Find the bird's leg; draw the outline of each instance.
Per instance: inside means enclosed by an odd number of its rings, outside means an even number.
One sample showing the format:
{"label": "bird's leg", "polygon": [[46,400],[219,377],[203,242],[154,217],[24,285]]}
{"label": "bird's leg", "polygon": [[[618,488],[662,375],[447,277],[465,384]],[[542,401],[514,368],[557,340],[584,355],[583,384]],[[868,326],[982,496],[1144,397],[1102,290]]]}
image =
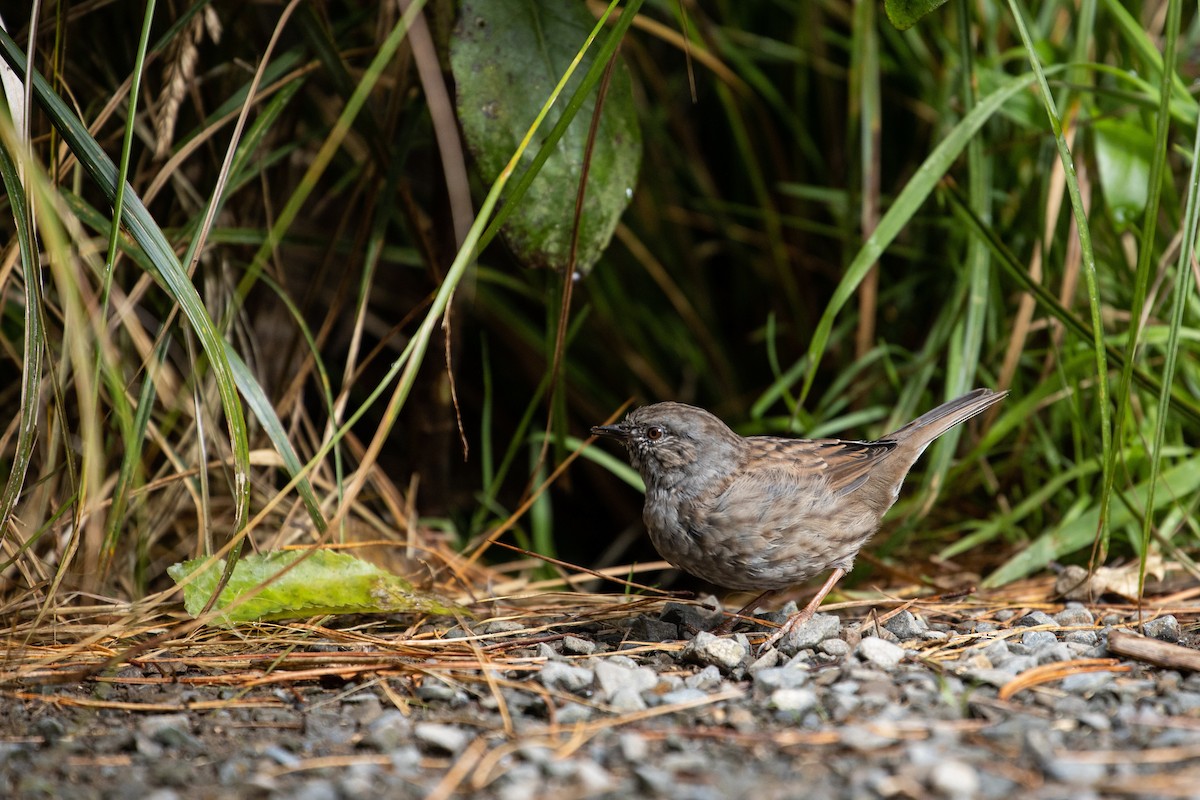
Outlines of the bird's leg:
{"label": "bird's leg", "polygon": [[766,590],[755,597],[746,605],[735,614],[729,616],[719,625],[711,631],[716,635],[721,635],[730,633],[737,622],[739,618],[750,613],[767,598],[775,594],[775,590]]}
{"label": "bird's leg", "polygon": [[846,574],[846,570],[839,568],[835,568],[810,602],[801,610],[794,614],[773,634],[766,640],[760,649],[761,652],[774,645],[797,626],[811,618],[815,613],[824,599],[841,578]]}

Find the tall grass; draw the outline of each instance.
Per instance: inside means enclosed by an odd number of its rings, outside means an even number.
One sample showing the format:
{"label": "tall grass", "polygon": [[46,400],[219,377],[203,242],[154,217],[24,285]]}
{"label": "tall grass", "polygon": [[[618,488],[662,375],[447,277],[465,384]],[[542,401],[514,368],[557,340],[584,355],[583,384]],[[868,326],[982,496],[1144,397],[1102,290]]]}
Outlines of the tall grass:
{"label": "tall grass", "polygon": [[[1195,10],[1176,2],[1145,2],[1135,15],[1117,2],[950,2],[901,33],[869,2],[681,4],[655,0],[640,6],[594,4],[596,65],[561,94],[557,107],[578,108],[617,46],[631,72],[642,135],[642,177],[609,248],[559,312],[571,275],[527,268],[496,238],[496,219],[539,199],[528,173],[463,185],[444,108],[432,114],[426,83],[441,74],[453,5],[225,7],[197,4],[180,14],[150,4],[138,30],[120,5],[6,21],[0,55],[15,70],[0,131],[4,245],[0,279],[3,428],[0,450],[3,597],[11,613],[65,606],[79,591],[130,600],[166,589],[165,566],[188,556],[358,537],[366,520],[373,537],[475,550],[503,523],[522,547],[586,563],[643,559],[645,549],[605,550],[638,515],[628,469],[592,450],[534,500],[549,475],[583,446],[580,435],[629,400],[678,399],[711,407],[741,431],[874,436],[977,384],[1013,390],[993,416],[932,449],[878,548],[886,560],[936,553],[1002,583],[1064,559],[1083,563],[1159,553],[1184,564],[1197,534],[1200,312],[1195,265],[1197,101],[1189,92],[1198,32]],[[536,166],[565,124],[548,123],[526,139]],[[462,224],[466,197],[478,204],[473,226]]]}

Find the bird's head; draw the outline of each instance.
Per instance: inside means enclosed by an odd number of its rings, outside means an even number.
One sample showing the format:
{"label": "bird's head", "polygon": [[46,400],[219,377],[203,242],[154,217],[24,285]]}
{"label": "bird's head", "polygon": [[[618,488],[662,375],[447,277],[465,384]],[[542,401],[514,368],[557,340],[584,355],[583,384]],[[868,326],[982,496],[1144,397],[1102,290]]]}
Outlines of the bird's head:
{"label": "bird's head", "polygon": [[617,440],[626,447],[632,465],[638,470],[648,487],[655,486],[672,489],[684,488],[684,482],[693,483],[697,489],[711,481],[726,474],[736,466],[742,439],[715,416],[703,409],[681,403],[665,402],[642,407],[630,412],[621,423],[592,427],[592,434]]}

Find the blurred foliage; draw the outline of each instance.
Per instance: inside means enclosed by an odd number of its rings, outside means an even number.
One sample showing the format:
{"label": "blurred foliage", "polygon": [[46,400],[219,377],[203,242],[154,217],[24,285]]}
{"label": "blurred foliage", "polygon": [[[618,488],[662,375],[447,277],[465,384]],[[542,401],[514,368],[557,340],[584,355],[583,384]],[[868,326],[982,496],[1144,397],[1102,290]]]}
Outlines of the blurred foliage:
{"label": "blurred foliage", "polygon": [[[421,571],[412,545],[470,550],[504,522],[510,542],[596,566],[654,557],[638,535],[640,498],[618,464],[599,455],[555,472],[581,445],[576,437],[626,403],[670,399],[706,405],[740,431],[873,437],[978,384],[1013,390],[998,412],[930,449],[873,550],[885,559],[935,551],[964,569],[1011,579],[1056,561],[1160,551],[1186,566],[1196,541],[1200,427],[1200,305],[1193,268],[1198,23],[1195,7],[1172,2],[922,3],[929,13],[899,32],[873,2],[754,3],[651,1],[615,5],[555,107],[586,106],[619,42],[642,135],[640,179],[610,245],[586,277],[529,267],[487,229],[503,187],[476,174],[457,130],[448,48],[456,10],[451,2],[153,5],[139,56],[140,3],[42,4],[33,66],[45,79],[26,115],[20,81],[5,83],[0,343],[4,552],[4,596],[42,600],[70,587],[134,596],[169,587],[168,564],[239,547],[367,538],[404,540],[409,569]],[[31,20],[6,9],[3,60],[18,66],[30,48]],[[536,162],[557,116],[528,136],[524,165]],[[122,236],[110,238],[120,174],[127,178]],[[545,85],[512,81],[534,110],[547,101]],[[538,203],[536,190],[509,202]],[[587,131],[587,109],[570,124]]]}

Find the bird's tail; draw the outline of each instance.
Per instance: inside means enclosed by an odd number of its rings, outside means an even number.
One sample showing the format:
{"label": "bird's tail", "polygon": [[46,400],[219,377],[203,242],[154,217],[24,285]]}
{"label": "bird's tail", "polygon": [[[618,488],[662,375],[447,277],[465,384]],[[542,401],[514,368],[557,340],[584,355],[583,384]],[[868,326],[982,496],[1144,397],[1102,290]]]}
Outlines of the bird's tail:
{"label": "bird's tail", "polygon": [[953,427],[981,413],[994,404],[1002,400],[1009,392],[997,392],[981,387],[931,410],[884,438],[893,440],[899,443],[911,442],[918,446],[918,454],[932,441]]}

